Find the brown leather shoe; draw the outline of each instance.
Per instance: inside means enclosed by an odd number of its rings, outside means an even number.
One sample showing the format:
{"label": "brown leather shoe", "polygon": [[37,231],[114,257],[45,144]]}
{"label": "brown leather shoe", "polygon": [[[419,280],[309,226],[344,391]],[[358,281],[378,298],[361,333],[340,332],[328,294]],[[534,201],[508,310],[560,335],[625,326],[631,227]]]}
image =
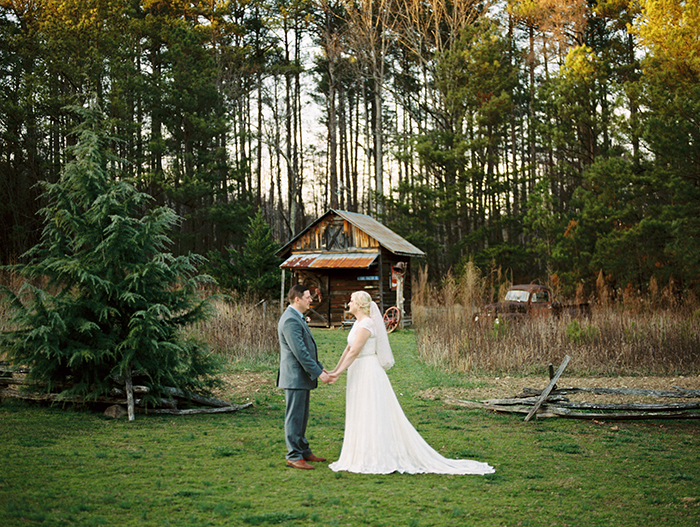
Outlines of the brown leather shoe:
{"label": "brown leather shoe", "polygon": [[304,459],[300,459],[298,460],[288,460],[286,461],[286,465],[287,467],[300,469],[307,470],[312,470],[316,467],[312,467],[314,466],[308,464]]}
{"label": "brown leather shoe", "polygon": [[303,459],[308,462],[322,462],[326,461],[326,458],[319,457],[313,454],[311,454]]}

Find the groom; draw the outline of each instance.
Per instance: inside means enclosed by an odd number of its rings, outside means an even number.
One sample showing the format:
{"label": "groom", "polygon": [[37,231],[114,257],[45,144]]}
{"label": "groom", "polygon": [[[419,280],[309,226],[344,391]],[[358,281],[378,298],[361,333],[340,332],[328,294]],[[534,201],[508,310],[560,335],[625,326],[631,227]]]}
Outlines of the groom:
{"label": "groom", "polygon": [[304,313],[310,309],[312,298],[308,287],[299,284],[292,287],[288,294],[289,305],[278,322],[278,333],[280,344],[280,363],[277,382],[277,387],[285,389],[286,407],[284,428],[287,449],[286,462],[288,467],[310,470],[315,468],[307,461],[322,462],[326,459],[314,455],[305,436],[309,413],[310,390],[316,388],[318,377],[325,383],[329,381],[329,375],[318,361],[316,344],[304,318]]}

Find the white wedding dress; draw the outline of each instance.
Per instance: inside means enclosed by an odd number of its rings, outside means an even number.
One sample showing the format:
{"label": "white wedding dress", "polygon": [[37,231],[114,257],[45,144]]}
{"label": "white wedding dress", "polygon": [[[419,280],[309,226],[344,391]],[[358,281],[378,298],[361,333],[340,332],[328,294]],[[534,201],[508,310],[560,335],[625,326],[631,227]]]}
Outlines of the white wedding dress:
{"label": "white wedding dress", "polygon": [[334,471],[344,471],[369,474],[410,473],[467,474],[481,475],[495,473],[494,469],[486,463],[470,460],[447,459],[431,448],[411,424],[405,415],[394,392],[386,372],[381,366],[376,353],[377,343],[374,323],[370,317],[354,323],[348,337],[348,343],[353,344],[358,327],[369,329],[371,335],[361,352],[347,370],[346,413],[344,440],[339,460],[328,465]]}

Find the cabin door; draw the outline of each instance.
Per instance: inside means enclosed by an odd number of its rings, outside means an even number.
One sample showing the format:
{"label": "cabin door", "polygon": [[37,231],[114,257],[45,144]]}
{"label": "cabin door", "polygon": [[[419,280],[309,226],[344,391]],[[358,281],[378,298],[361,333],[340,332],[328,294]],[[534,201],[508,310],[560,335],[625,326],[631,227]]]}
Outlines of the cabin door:
{"label": "cabin door", "polygon": [[310,320],[309,325],[319,327],[330,327],[330,301],[329,280],[328,276],[310,271],[300,271],[298,277],[298,282],[308,286],[313,300],[310,311],[306,315]]}

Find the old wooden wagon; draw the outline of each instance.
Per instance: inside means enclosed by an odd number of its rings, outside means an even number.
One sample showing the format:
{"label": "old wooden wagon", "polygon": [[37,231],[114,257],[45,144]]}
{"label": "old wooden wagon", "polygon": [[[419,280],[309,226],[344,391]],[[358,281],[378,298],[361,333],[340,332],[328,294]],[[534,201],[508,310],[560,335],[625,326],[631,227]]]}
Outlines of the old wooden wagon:
{"label": "old wooden wagon", "polygon": [[313,222],[277,252],[277,256],[284,259],[282,265],[282,305],[286,304],[286,291],[294,284],[301,283],[309,285],[314,301],[309,317],[311,325],[319,327],[339,327],[347,324],[346,305],[351,294],[358,290],[366,290],[384,313],[392,307],[401,313],[400,326],[411,323],[411,290],[409,272],[412,258],[425,258],[425,253],[388,228],[367,215],[331,209]]}

